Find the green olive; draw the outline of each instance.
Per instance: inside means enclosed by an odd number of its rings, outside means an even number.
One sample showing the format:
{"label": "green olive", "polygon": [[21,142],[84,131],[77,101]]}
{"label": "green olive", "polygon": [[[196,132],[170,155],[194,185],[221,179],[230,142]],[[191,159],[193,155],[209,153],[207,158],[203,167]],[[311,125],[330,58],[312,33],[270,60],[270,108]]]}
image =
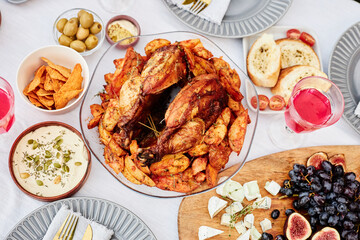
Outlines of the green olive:
{"label": "green olive", "polygon": [[82,52],[86,50],[86,45],[84,44],[85,43],[79,40],[74,40],[76,41],[72,41],[70,45],[70,47],[79,52]]}
{"label": "green olive", "polygon": [[72,21],[76,22],[77,26],[79,26],[79,18],[75,17],[72,18],[68,21]]}
{"label": "green olive", "polygon": [[80,10],[77,15],[80,20],[81,15],[87,11],[84,10]]}
{"label": "green olive", "polygon": [[94,21],[93,15],[87,12],[85,12],[81,15],[80,19],[80,23],[83,28],[89,28],[93,25]]}
{"label": "green olive", "polygon": [[85,28],[84,28],[80,26],[78,29],[76,36],[76,37],[78,40],[82,40],[86,39],[89,35],[89,29]]}
{"label": "green olive", "polygon": [[66,18],[63,18],[59,20],[56,25],[57,30],[62,33],[64,28],[64,27],[68,21]]}
{"label": "green olive", "polygon": [[102,28],[102,25],[98,22],[93,22],[95,23],[91,26],[90,31],[92,34],[96,34],[100,32]]}
{"label": "green olive", "polygon": [[77,32],[78,28],[78,26],[75,20],[71,19],[73,20],[69,20],[65,25],[63,30],[63,34],[65,34],[65,35],[70,37],[74,36]]}
{"label": "green olive", "polygon": [[85,40],[85,44],[87,49],[90,50],[96,47],[98,43],[98,38],[94,35],[90,34],[88,38]]}

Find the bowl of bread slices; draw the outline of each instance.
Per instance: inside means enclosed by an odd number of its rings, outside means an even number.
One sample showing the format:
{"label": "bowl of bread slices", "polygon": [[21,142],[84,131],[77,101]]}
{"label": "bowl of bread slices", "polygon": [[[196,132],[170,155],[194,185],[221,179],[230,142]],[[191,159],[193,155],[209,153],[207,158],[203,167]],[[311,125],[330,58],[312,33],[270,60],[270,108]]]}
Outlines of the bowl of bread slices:
{"label": "bowl of bread slices", "polygon": [[[259,105],[261,112],[267,114],[283,112],[293,89],[296,83],[302,79],[309,76],[319,76],[327,78],[327,76],[322,70],[321,57],[315,34],[311,29],[305,29],[281,26],[271,28],[263,33],[243,39],[244,54],[247,72],[250,78],[255,85],[259,95]],[[256,110],[257,103],[252,96],[248,96],[247,100],[252,109]]]}

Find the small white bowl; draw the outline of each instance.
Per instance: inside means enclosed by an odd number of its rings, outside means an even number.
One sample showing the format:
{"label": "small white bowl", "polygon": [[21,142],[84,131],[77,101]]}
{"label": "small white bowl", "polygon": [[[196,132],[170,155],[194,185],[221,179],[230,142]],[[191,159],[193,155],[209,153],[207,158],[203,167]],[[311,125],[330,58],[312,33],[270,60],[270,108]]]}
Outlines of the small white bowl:
{"label": "small white bowl", "polygon": [[[17,88],[24,101],[31,107],[40,111],[50,113],[63,113],[68,111],[74,107],[78,103],[79,103],[86,91],[89,85],[90,80],[89,73],[89,69],[87,64],[85,60],[79,53],[72,49],[68,47],[57,45],[53,45],[40,48],[28,54],[22,61],[18,68],[17,73]],[[60,109],[52,110],[43,109],[32,104],[27,97],[23,93],[23,91],[28,84],[33,80],[35,71],[42,65],[47,65],[40,57],[45,57],[55,64],[63,66],[68,68],[72,70],[77,63],[81,64],[82,70],[82,75],[83,79],[82,86],[83,90],[78,97],[71,100],[65,107]]]}

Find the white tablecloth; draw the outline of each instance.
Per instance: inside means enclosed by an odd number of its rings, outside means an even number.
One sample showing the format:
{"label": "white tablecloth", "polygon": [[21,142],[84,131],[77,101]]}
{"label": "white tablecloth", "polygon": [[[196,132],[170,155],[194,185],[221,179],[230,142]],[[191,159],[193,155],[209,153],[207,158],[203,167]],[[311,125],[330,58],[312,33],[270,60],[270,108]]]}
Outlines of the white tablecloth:
{"label": "white tablecloth", "polygon": [[[15,91],[16,100],[15,107],[16,122],[9,133],[0,136],[0,239],[4,238],[9,230],[26,215],[35,209],[45,204],[29,197],[20,191],[15,185],[11,179],[8,168],[8,154],[14,140],[24,129],[33,124],[47,120],[55,120],[67,123],[80,130],[78,115],[79,107],[64,115],[50,115],[39,112],[35,112],[26,106],[16,90],[16,74],[17,68],[23,57],[33,50],[45,45],[54,44],[52,34],[53,22],[60,13],[68,9],[76,7],[83,7],[91,9],[98,13],[106,23],[114,14],[104,11],[98,0],[85,1],[81,0],[31,0],[21,5],[13,5],[4,0],[0,0],[0,8],[2,16],[2,25],[0,29],[0,75],[9,81]],[[181,199],[159,199],[143,196],[125,187],[111,176],[93,156],[93,163],[90,175],[85,185],[75,196],[88,196],[102,198],[118,203],[134,212],[150,227],[159,240],[178,239],[177,218],[178,209]],[[322,55],[323,63],[326,73],[330,55],[336,41],[347,28],[359,21],[360,11],[360,4],[350,0],[295,0],[285,16],[276,25],[290,25],[311,27],[317,32]],[[132,16],[140,23],[143,34],[180,30],[194,31],[174,17],[160,0],[136,0],[135,4],[125,14]],[[310,134],[303,146],[355,144],[360,144],[360,137],[342,118],[337,124]],[[253,145],[248,160],[276,152],[281,150],[272,145],[266,133],[270,117],[261,116],[258,125]],[[209,37],[216,43],[239,65],[243,67],[242,44],[241,39],[226,39]],[[109,44],[105,42],[101,49],[94,54],[85,58],[92,73],[97,62],[104,51],[108,48]]]}

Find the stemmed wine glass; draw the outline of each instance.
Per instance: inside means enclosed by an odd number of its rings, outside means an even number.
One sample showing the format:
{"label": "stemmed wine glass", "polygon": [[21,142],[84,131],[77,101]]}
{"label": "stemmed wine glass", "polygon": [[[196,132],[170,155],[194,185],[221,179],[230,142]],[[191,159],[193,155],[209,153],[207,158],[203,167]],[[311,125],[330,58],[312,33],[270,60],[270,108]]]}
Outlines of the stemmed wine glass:
{"label": "stemmed wine glass", "polygon": [[321,128],[329,126],[337,122],[343,114],[344,108],[344,99],[340,90],[333,82],[325,78],[316,76],[311,76],[301,79],[295,86],[290,97],[284,114],[285,118],[282,116],[271,123],[269,130],[269,136],[272,142],[277,146],[284,149],[292,149],[300,146],[304,140],[305,133],[311,132]]}

